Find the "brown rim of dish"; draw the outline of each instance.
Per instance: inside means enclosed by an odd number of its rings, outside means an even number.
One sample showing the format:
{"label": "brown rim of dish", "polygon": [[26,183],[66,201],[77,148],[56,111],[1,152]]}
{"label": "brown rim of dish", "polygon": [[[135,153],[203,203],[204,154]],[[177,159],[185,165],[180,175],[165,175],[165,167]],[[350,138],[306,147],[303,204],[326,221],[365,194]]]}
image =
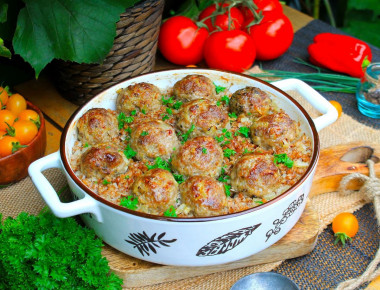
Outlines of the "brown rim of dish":
{"label": "brown rim of dish", "polygon": [[247,214],[259,210],[275,203],[287,196],[297,189],[309,176],[317,164],[320,148],[318,133],[312,119],[306,111],[298,102],[285,92],[278,88],[264,81],[254,77],[238,73],[206,68],[182,68],[178,69],[161,70],[140,75],[120,82],[105,90],[106,91],[111,90],[116,86],[126,81],[130,82],[131,81],[142,76],[151,75],[167,72],[192,71],[201,71],[210,72],[215,71],[233,75],[237,75],[246,78],[252,79],[279,92],[292,102],[302,113],[306,119],[312,131],[313,135],[314,148],[312,157],[309,165],[303,176],[290,188],[278,196],[263,204],[246,210],[230,214],[206,217],[168,217],[149,214],[131,210],[106,200],[95,193],[82,183],[72,170],[69,164],[65,148],[66,138],[70,125],[81,109],[96,98],[98,95],[89,100],[74,112],[67,122],[62,133],[60,143],[60,155],[65,169],[68,174],[79,187],[93,198],[98,201],[117,210],[143,218],[154,219],[154,220],[178,222],[201,222],[221,220]]}

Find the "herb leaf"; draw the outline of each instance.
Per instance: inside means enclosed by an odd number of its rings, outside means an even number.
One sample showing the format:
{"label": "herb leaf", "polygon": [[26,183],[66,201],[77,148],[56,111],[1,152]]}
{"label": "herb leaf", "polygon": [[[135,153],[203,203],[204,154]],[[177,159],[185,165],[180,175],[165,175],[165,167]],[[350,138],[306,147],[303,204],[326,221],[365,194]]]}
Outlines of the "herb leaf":
{"label": "herb leaf", "polygon": [[282,154],[274,154],[274,163],[277,164],[282,163],[289,168],[292,168],[294,163],[294,161],[289,158],[286,153]]}
{"label": "herb leaf", "polygon": [[136,197],[130,196],[126,196],[128,197],[123,197],[120,201],[120,205],[127,208],[131,210],[136,210],[138,206],[138,198]]}
{"label": "herb leaf", "polygon": [[123,152],[125,156],[129,159],[130,159],[136,156],[137,152],[132,149],[129,144],[128,144],[126,148],[125,148]]}
{"label": "herb leaf", "polygon": [[187,132],[181,135],[182,139],[182,143],[186,142],[188,139],[190,135],[194,130],[195,129],[195,125],[193,124],[191,124],[191,126]]}
{"label": "herb leaf", "polygon": [[239,133],[244,136],[244,137],[249,138],[249,132],[251,130],[247,127],[246,127],[242,126],[244,127],[239,127],[239,130],[235,132],[236,137]]}
{"label": "herb leaf", "polygon": [[179,174],[173,174],[174,177],[178,184],[180,184],[184,182],[184,179],[183,175]]}
{"label": "herb leaf", "polygon": [[150,169],[160,168],[166,170],[171,171],[170,164],[170,163],[164,160],[160,157],[158,157],[155,159],[155,163],[152,165],[147,165],[147,168]]}
{"label": "herb leaf", "polygon": [[223,149],[224,155],[225,157],[229,158],[237,153],[236,152],[236,151],[232,149],[228,148],[224,148],[226,149]]}
{"label": "herb leaf", "polygon": [[220,86],[219,86],[214,83],[215,87],[215,91],[217,95],[218,94],[221,92],[225,91],[226,87]]}
{"label": "herb leaf", "polygon": [[170,206],[169,209],[168,209],[164,212],[164,216],[169,217],[177,217],[176,210],[174,206]]}

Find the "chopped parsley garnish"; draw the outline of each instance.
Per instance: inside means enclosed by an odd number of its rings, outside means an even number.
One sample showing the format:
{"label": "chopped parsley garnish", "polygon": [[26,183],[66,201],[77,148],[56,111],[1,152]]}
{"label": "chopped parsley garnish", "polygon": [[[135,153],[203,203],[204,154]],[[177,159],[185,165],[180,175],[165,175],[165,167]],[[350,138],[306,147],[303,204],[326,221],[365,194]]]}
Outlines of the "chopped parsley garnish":
{"label": "chopped parsley garnish", "polygon": [[172,107],[177,110],[182,106],[183,102],[181,101],[177,101]]}
{"label": "chopped parsley garnish", "polygon": [[118,129],[121,130],[124,126],[124,125],[126,122],[126,117],[124,113],[122,111],[118,116],[117,118],[118,122]]}
{"label": "chopped parsley garnish", "polygon": [[162,114],[162,120],[164,121],[169,119],[171,118],[167,115]]}
{"label": "chopped parsley garnish", "polygon": [[207,154],[207,149],[203,147],[202,149],[202,153],[205,154]]}
{"label": "chopped parsley garnish", "polygon": [[85,148],[89,147],[89,144],[87,142],[82,146]]}
{"label": "chopped parsley garnish", "polygon": [[224,102],[228,107],[230,100],[228,97],[229,96],[224,95],[226,96],[221,97],[220,100],[222,102]]}
{"label": "chopped parsley garnish", "polygon": [[162,103],[165,105],[172,104],[174,101],[173,97],[170,97],[166,99],[165,96],[162,96]]}
{"label": "chopped parsley garnish", "polygon": [[282,154],[274,154],[274,163],[277,164],[282,163],[289,168],[292,168],[294,163],[294,161],[289,158],[286,153]]}
{"label": "chopped parsley garnish", "polygon": [[218,94],[221,92],[225,91],[226,87],[220,86],[219,86],[214,83],[215,87],[215,91],[217,95]]}
{"label": "chopped parsley garnish", "polygon": [[130,159],[136,156],[137,152],[133,150],[130,146],[131,145],[127,145],[127,146],[124,150],[123,152],[125,156],[129,159]]}
{"label": "chopped parsley garnish", "polygon": [[148,169],[152,169],[159,168],[170,171],[170,163],[164,160],[160,157],[158,157],[155,159],[155,163],[152,165],[147,165]]}
{"label": "chopped parsley garnish", "polygon": [[178,184],[180,184],[184,182],[184,179],[183,175],[179,174],[173,174],[174,177]]}
{"label": "chopped parsley garnish", "polygon": [[146,114],[146,110],[144,109],[141,110],[142,114],[146,115],[144,114]]}
{"label": "chopped parsley garnish", "polygon": [[225,192],[227,197],[231,196],[231,191],[230,188],[231,190],[231,185],[224,184]]}
{"label": "chopped parsley garnish", "polygon": [[136,112],[138,111],[135,110],[131,111],[130,115],[131,113],[131,116],[134,116],[138,113]]}
{"label": "chopped parsley garnish", "polygon": [[104,179],[102,182],[103,185],[107,185],[111,183],[112,182],[107,181],[109,180]]}
{"label": "chopped parsley garnish", "polygon": [[173,113],[172,109],[168,107],[167,106],[166,111],[168,115],[172,115]]}
{"label": "chopped parsley garnish", "polygon": [[120,205],[127,208],[131,210],[136,210],[138,206],[138,198],[136,197],[130,196],[126,196],[128,197],[123,197],[120,201]]}
{"label": "chopped parsley garnish", "polygon": [[221,174],[217,180],[224,183],[228,182],[228,181],[230,178],[231,177],[227,175],[224,168],[223,169],[222,167]]}
{"label": "chopped parsley garnish", "polygon": [[170,206],[169,209],[168,209],[164,212],[164,216],[169,217],[177,217],[176,210],[174,206]]}
{"label": "chopped parsley garnish", "polygon": [[236,151],[232,149],[228,148],[224,148],[226,149],[223,149],[224,155],[225,157],[229,158],[237,153],[236,152]]}
{"label": "chopped parsley garnish", "polygon": [[230,113],[228,113],[228,116],[231,118],[236,119],[238,117],[236,113],[234,112]]}
{"label": "chopped parsley garnish", "polygon": [[239,133],[244,136],[244,137],[249,138],[249,133],[250,129],[247,127],[246,127],[242,126],[244,127],[240,127],[238,131],[235,132],[235,136],[238,136]]}
{"label": "chopped parsley garnish", "polygon": [[264,203],[263,201],[257,201],[259,200],[255,201],[255,203],[260,204],[260,205]]}
{"label": "chopped parsley garnish", "polygon": [[145,131],[142,131],[141,135],[139,136],[145,136],[149,135],[149,132]]}
{"label": "chopped parsley garnish", "polygon": [[194,130],[195,129],[195,125],[193,124],[191,124],[191,126],[187,132],[181,135],[182,139],[182,143],[186,142],[188,139],[190,135]]}
{"label": "chopped parsley garnish", "polygon": [[128,127],[124,130],[130,135],[132,131],[133,130],[129,127]]}
{"label": "chopped parsley garnish", "polygon": [[230,139],[234,138],[232,137],[232,133],[226,129],[223,129],[222,131],[225,137],[225,138]]}
{"label": "chopped parsley garnish", "polygon": [[255,152],[253,151],[249,151],[246,147],[243,152],[243,154],[247,154]]}
{"label": "chopped parsley garnish", "polygon": [[125,179],[129,179],[131,177],[128,175],[123,178]]}

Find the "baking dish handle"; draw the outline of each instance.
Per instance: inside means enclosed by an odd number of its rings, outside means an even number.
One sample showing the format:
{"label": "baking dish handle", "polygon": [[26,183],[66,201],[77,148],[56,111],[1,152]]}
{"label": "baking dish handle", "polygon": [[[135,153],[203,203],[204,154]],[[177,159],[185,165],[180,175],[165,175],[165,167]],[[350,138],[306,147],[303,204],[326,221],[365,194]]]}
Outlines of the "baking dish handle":
{"label": "baking dish handle", "polygon": [[296,79],[286,79],[270,83],[273,85],[284,91],[295,90],[315,108],[319,112],[323,114],[313,120],[316,127],[317,131],[319,131],[324,128],[336,121],[338,117],[338,113],[334,106],[315,90],[304,82],[300,80]]}
{"label": "baking dish handle", "polygon": [[42,173],[44,170],[52,168],[58,168],[62,170],[62,164],[61,164],[59,151],[58,151],[35,161],[29,166],[28,171],[32,181],[46,203],[53,213],[58,217],[62,218],[69,217],[85,213],[90,213],[94,215],[99,222],[102,222],[102,217],[99,209],[94,199],[87,195],[83,198],[69,203],[63,203],[60,201],[57,193],[47,179]]}

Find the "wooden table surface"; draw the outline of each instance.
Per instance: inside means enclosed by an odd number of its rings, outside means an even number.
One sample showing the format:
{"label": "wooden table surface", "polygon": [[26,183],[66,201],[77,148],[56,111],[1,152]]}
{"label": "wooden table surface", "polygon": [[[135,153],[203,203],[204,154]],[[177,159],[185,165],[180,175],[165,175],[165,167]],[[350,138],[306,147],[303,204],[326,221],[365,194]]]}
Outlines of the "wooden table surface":
{"label": "wooden table surface", "polygon": [[[47,140],[47,146],[45,154],[47,155],[58,150],[60,141],[61,132],[70,116],[74,113],[78,106],[63,98],[48,78],[42,75],[38,80],[31,80],[16,86],[15,89],[17,91],[42,110],[46,118]],[[287,6],[284,6],[284,13],[288,16],[292,23],[295,32],[314,19],[298,11]],[[178,67],[166,61],[158,54],[156,59],[155,70],[174,68]]]}

